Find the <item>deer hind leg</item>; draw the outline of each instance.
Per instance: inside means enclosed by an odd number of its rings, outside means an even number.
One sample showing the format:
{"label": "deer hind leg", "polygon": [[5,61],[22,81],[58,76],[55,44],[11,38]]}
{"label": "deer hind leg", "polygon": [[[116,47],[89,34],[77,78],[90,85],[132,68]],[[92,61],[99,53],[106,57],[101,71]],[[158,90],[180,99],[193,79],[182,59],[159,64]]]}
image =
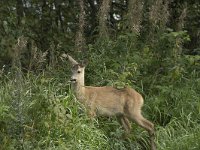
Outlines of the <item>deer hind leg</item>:
{"label": "deer hind leg", "polygon": [[154,143],[155,135],[154,124],[149,121],[142,116],[141,113],[137,113],[139,114],[134,114],[130,116],[131,119],[136,122],[139,126],[143,128],[147,131],[148,131],[150,138],[151,150],[156,150],[155,141]]}
{"label": "deer hind leg", "polygon": [[121,115],[119,119],[123,127],[127,134],[129,134],[131,129],[131,126],[129,121],[127,117],[123,116],[122,117]]}

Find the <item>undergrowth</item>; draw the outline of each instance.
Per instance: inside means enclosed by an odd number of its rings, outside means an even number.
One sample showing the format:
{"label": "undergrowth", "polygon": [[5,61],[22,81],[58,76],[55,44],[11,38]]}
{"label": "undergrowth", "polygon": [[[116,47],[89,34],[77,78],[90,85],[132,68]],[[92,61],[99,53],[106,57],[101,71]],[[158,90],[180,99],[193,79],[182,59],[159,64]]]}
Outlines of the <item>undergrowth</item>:
{"label": "undergrowth", "polygon": [[[156,132],[156,143],[158,150],[200,150],[200,101],[199,56],[186,55],[179,53],[181,47],[180,43],[185,39],[187,39],[186,32],[173,32],[164,34],[153,47],[147,45],[138,41],[134,36],[128,35],[120,35],[116,40],[98,41],[94,45],[90,45],[88,50],[82,57],[89,58],[89,63],[86,69],[86,85],[101,86],[110,85],[119,89],[123,87],[128,86],[133,88],[143,95],[145,102],[143,109],[143,115],[155,124]],[[124,131],[115,117],[113,118],[100,117],[92,119],[87,116],[87,111],[82,104],[78,102],[72,92],[68,81],[70,77],[69,71],[70,69],[67,61],[63,61],[56,67],[41,70],[33,72],[22,72],[19,68],[14,71],[1,72],[0,77],[0,150],[42,149],[73,150],[149,150],[149,138],[147,132],[142,129],[132,122],[132,133],[126,138],[124,138]]]}
{"label": "undergrowth", "polygon": [[[85,108],[79,103],[71,92],[69,84],[66,77],[62,80],[58,79],[48,74],[43,73],[38,75],[30,73],[23,77],[23,78],[21,83],[22,89],[19,94],[20,96],[16,97],[15,81],[9,75],[1,80],[0,95],[1,102],[0,109],[0,144],[2,150],[11,149],[70,149],[74,150],[78,149],[87,150],[85,149],[94,150],[98,149],[117,150],[122,150],[133,149],[131,150],[149,149],[148,133],[133,123],[132,125],[133,129],[127,140],[123,138],[124,132],[120,125],[115,118],[104,118],[104,117],[92,119],[88,117]],[[172,86],[163,86],[165,85],[154,86],[153,92],[145,95],[144,115],[155,123],[156,127],[156,143],[159,150],[171,150],[175,149],[186,150],[196,150],[200,149],[200,104],[199,99],[200,95],[198,87],[200,83],[199,79],[189,79]]]}

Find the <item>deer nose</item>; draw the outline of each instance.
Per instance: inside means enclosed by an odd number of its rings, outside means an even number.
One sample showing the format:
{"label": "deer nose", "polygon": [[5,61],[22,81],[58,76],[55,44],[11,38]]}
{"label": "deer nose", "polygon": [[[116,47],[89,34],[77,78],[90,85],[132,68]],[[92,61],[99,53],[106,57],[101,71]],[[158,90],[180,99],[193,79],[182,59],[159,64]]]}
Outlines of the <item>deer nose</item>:
{"label": "deer nose", "polygon": [[76,82],[76,79],[72,78],[69,80],[72,82]]}

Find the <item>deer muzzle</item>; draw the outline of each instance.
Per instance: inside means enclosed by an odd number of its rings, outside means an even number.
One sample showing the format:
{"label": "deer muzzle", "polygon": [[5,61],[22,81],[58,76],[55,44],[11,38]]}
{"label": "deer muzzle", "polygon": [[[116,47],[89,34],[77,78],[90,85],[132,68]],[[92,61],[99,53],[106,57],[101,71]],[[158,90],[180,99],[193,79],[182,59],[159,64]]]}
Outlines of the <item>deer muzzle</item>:
{"label": "deer muzzle", "polygon": [[76,82],[76,79],[71,78],[70,81],[72,82]]}

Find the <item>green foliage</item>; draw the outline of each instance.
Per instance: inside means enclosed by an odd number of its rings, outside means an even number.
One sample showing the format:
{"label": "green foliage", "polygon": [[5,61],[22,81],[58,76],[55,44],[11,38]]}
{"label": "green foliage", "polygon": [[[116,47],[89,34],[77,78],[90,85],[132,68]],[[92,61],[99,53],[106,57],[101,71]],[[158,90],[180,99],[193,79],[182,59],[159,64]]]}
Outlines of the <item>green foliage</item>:
{"label": "green foliage", "polygon": [[[171,51],[179,48],[174,40],[186,38],[185,32],[179,33],[170,32],[164,35],[159,42],[165,41],[165,45],[156,44],[154,48],[146,45],[129,34],[120,36],[115,40],[110,39],[106,41],[102,40],[94,44],[89,45],[89,50],[86,54],[89,59],[89,63],[86,69],[86,84],[98,86],[109,85],[119,88],[126,86],[132,86],[145,96],[144,115],[156,124],[156,141],[158,149],[200,149],[199,140],[200,126],[199,128],[200,105],[199,101],[200,93],[199,89],[200,85],[198,56],[190,56],[181,54],[177,55],[172,55]],[[123,139],[124,132],[120,125],[115,118],[100,118],[92,119],[88,118],[85,108],[79,103],[71,92],[69,83],[67,82],[69,78],[69,65],[64,61],[62,66],[41,72],[37,75],[31,72],[26,73],[22,78],[21,85],[23,89],[17,91],[21,93],[16,95],[16,82],[13,78],[12,73],[2,72],[1,79],[0,132],[0,138],[2,149],[92,149],[149,149],[149,140],[146,131],[132,123],[133,130],[127,139]],[[161,45],[166,51],[166,57],[159,51],[153,51]],[[164,59],[161,62],[160,58]]]}
{"label": "green foliage", "polygon": [[[179,1],[169,2],[162,6],[162,3],[155,3],[155,7],[151,7],[154,3],[150,1],[144,1],[144,10],[137,16],[139,20],[136,27],[138,33],[130,32],[131,26],[127,27],[130,15],[127,15],[128,1],[113,1],[109,12],[110,16],[107,23],[109,31],[108,35],[99,37],[98,32],[98,12],[100,5],[99,1],[85,1],[85,23],[84,30],[85,38],[88,49],[80,52],[76,50],[74,45],[78,26],[78,14],[79,10],[78,1],[54,1],[50,0],[40,1],[25,1],[19,0],[15,1],[0,2],[0,14],[0,81],[0,150],[42,149],[97,150],[144,150],[149,149],[149,139],[146,132],[132,122],[133,129],[128,137],[124,139],[124,131],[115,117],[111,118],[100,117],[94,119],[88,118],[86,109],[76,99],[72,93],[68,81],[70,77],[70,67],[67,61],[60,58],[62,53],[69,53],[78,59],[89,59],[86,69],[86,85],[101,86],[110,85],[119,89],[127,86],[132,87],[142,94],[145,100],[143,111],[144,116],[155,123],[156,131],[156,144],[159,150],[200,150],[200,82],[199,29],[199,2],[184,1],[184,5]],[[19,37],[23,37],[28,44],[19,51],[16,47],[20,47]],[[149,16],[150,11],[154,14],[163,10],[167,14],[151,16],[152,24]],[[184,16],[184,7],[187,2],[187,16]]]}

